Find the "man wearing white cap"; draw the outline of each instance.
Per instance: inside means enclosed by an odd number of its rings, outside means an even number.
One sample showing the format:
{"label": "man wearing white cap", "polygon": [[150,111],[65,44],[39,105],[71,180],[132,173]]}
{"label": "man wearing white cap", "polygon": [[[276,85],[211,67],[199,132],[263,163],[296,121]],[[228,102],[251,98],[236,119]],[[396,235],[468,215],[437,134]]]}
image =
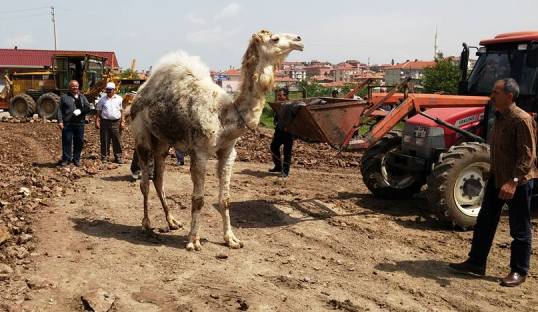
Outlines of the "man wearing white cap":
{"label": "man wearing white cap", "polygon": [[101,161],[105,162],[108,161],[108,157],[111,141],[112,144],[115,162],[121,164],[123,163],[122,156],[122,150],[120,130],[124,128],[125,122],[122,107],[123,98],[115,93],[115,84],[112,82],[108,82],[106,86],[106,96],[103,96],[99,101],[96,107],[97,112],[96,116],[95,125],[97,129],[100,129],[100,145]]}

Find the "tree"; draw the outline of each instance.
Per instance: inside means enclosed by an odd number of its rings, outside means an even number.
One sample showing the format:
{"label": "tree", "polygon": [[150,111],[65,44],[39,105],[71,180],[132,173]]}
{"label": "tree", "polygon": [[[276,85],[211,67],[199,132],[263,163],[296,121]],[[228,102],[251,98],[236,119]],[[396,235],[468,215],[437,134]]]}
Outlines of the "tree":
{"label": "tree", "polygon": [[303,87],[306,91],[307,95],[307,97],[311,97],[330,96],[331,94],[331,90],[332,89],[323,87],[322,85],[316,82],[310,82],[306,80],[301,80],[298,84],[299,88],[303,89]]}
{"label": "tree", "polygon": [[449,58],[443,58],[442,53],[439,53],[435,61],[436,65],[433,67],[424,69],[421,83],[426,93],[435,93],[442,92],[446,94],[457,94],[458,90],[458,83],[461,75],[458,64]]}

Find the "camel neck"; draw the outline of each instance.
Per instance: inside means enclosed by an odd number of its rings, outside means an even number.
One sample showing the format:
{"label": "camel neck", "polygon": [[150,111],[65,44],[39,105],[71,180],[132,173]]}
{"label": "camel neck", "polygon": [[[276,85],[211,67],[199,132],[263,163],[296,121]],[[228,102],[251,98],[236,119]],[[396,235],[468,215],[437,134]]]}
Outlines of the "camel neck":
{"label": "camel neck", "polygon": [[253,69],[246,69],[244,73],[242,73],[242,79],[240,93],[235,102],[234,103],[238,113],[244,122],[247,128],[253,129],[258,125],[265,102],[265,95],[274,87],[274,75],[273,66],[270,64],[260,64]]}

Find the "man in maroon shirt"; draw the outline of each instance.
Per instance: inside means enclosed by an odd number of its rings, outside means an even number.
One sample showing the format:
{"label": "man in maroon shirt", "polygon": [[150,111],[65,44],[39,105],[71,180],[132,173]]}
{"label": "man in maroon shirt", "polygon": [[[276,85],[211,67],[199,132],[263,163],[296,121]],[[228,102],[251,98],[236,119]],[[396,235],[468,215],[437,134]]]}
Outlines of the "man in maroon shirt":
{"label": "man in maroon shirt", "polygon": [[529,268],[532,233],[530,215],[530,203],[533,185],[533,179],[537,177],[535,164],[536,158],[536,125],[533,119],[529,114],[518,107],[514,102],[519,94],[519,87],[514,79],[508,78],[496,82],[491,95],[492,104],[495,105],[495,120],[491,136],[491,174],[486,185],[484,197],[474,230],[472,244],[468,259],[461,263],[450,264],[451,268],[461,272],[485,275],[487,258],[492,244],[503,206],[507,203],[509,210],[509,216],[510,234],[513,239],[511,247],[510,273],[501,280],[501,285],[510,287],[517,286],[525,281]]}

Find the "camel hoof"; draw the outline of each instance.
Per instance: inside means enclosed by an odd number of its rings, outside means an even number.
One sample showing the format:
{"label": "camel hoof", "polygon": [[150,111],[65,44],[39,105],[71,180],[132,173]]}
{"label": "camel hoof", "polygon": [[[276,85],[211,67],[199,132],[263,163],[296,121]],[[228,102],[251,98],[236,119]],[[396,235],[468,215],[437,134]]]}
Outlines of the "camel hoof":
{"label": "camel hoof", "polygon": [[229,247],[233,249],[239,249],[244,247],[244,243],[236,238],[235,238],[227,241],[228,248]]}
{"label": "camel hoof", "polygon": [[194,251],[192,250],[199,251],[201,250],[201,245],[198,239],[194,242],[189,242],[186,247],[187,250],[190,251]]}
{"label": "camel hoof", "polygon": [[168,223],[169,229],[172,230],[177,230],[181,228],[182,228],[182,226],[179,222],[174,219],[171,219]]}
{"label": "camel hoof", "polygon": [[151,224],[149,220],[144,218],[142,221],[142,227],[143,231],[151,231],[154,229],[151,226]]}

